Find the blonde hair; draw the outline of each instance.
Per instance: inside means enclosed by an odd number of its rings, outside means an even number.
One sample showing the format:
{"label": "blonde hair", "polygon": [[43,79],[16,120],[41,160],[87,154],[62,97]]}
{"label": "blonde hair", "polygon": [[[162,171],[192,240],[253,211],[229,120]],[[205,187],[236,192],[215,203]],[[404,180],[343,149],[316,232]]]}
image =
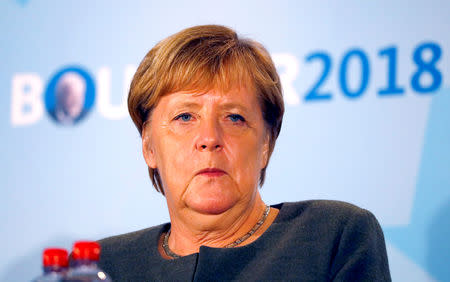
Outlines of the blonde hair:
{"label": "blonde hair", "polygon": [[[150,118],[152,111],[161,97],[167,94],[179,91],[204,91],[213,90],[227,91],[234,87],[246,87],[254,91],[258,98],[266,126],[270,135],[269,159],[274,147],[280,131],[284,112],[284,105],[280,80],[270,56],[266,49],[260,44],[252,40],[239,38],[235,31],[227,27],[216,25],[204,25],[187,28],[159,42],[149,51],[140,64],[132,80],[128,98],[128,107],[131,117],[141,136],[145,122]],[[164,193],[160,176],[157,170],[149,167],[150,178],[157,191]],[[266,167],[261,172],[259,181],[260,187],[264,183]]]}

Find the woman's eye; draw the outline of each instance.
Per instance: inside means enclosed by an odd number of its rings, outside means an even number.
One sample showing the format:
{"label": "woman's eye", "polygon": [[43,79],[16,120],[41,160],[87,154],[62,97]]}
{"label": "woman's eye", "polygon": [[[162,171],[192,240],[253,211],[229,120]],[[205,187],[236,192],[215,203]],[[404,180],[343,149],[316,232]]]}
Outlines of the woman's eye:
{"label": "woman's eye", "polygon": [[232,114],[228,116],[232,122],[236,123],[237,122],[245,122],[244,116],[243,118],[241,115],[237,114]]}
{"label": "woman's eye", "polygon": [[177,120],[181,120],[185,122],[190,121],[192,119],[192,115],[188,113],[184,113],[179,115],[174,119]]}

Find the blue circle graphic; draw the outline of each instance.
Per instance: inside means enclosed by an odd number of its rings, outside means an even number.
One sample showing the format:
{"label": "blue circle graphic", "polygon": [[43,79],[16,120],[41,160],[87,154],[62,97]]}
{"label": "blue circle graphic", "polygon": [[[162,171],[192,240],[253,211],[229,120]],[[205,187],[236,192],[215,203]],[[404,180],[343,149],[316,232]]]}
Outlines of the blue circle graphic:
{"label": "blue circle graphic", "polygon": [[67,66],[55,73],[50,80],[47,86],[45,94],[45,106],[48,113],[55,122],[62,125],[75,125],[86,117],[93,107],[95,100],[96,92],[94,80],[88,71],[78,66]]}

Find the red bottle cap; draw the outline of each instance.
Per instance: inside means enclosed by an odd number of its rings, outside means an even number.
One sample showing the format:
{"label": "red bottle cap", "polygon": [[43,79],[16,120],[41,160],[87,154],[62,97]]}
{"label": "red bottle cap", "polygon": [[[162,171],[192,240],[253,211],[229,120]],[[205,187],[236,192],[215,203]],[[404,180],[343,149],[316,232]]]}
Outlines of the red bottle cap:
{"label": "red bottle cap", "polygon": [[44,267],[53,266],[68,267],[68,253],[65,249],[57,248],[48,248],[43,251],[43,265]]}
{"label": "red bottle cap", "polygon": [[97,242],[91,241],[79,241],[74,243],[72,253],[72,258],[75,260],[90,260],[97,261],[99,260],[100,252],[100,246]]}

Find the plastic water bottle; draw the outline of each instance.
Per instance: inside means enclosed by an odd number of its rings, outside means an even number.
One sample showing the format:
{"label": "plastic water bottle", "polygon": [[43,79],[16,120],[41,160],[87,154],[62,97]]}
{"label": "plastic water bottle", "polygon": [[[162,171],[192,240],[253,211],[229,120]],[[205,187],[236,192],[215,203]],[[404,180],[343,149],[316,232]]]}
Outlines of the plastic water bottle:
{"label": "plastic water bottle", "polygon": [[43,251],[43,275],[32,281],[37,282],[60,282],[64,277],[68,269],[68,253],[65,249],[57,248],[48,248]]}
{"label": "plastic water bottle", "polygon": [[100,255],[100,246],[97,242],[87,241],[79,241],[74,244],[72,252],[71,257],[72,258],[70,268],[64,280],[62,281],[73,282],[97,282],[104,281],[110,282],[112,281],[110,277],[98,267],[97,263],[98,263]]}

